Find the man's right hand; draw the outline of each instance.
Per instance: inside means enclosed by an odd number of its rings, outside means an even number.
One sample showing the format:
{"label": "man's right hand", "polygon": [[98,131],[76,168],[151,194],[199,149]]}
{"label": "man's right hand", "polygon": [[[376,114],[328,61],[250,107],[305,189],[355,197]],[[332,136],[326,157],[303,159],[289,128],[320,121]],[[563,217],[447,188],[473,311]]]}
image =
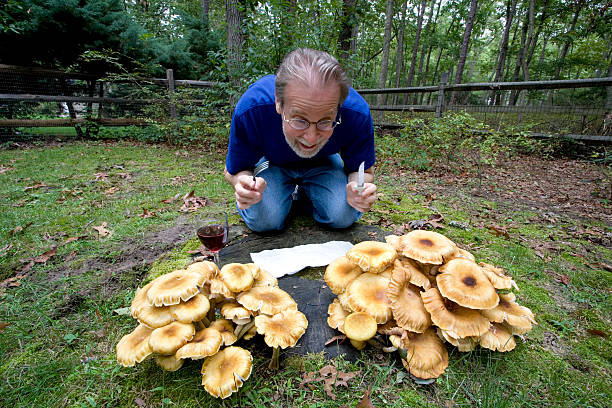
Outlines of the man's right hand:
{"label": "man's right hand", "polygon": [[267,186],[265,179],[257,176],[254,183],[252,174],[239,174],[235,176],[234,182],[235,195],[238,208],[242,210],[246,209],[262,200],[263,191],[264,192]]}

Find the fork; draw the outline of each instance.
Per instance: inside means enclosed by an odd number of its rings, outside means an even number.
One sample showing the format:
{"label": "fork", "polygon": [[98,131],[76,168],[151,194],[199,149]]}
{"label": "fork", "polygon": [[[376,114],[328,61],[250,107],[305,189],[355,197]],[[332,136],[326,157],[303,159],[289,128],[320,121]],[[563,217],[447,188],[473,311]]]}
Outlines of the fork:
{"label": "fork", "polygon": [[270,164],[268,160],[266,160],[257,165],[254,169],[253,174],[253,190],[255,187],[256,181],[256,177],[263,171],[269,168],[269,164]]}

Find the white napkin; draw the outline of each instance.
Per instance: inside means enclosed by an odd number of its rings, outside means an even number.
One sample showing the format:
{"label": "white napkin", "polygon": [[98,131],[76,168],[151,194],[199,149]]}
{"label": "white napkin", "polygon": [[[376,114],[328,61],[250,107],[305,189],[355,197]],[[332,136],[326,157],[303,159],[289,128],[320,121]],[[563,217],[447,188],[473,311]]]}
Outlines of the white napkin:
{"label": "white napkin", "polygon": [[314,267],[327,265],[336,258],[344,256],[353,245],[352,243],[345,241],[330,241],[322,244],[309,244],[301,245],[290,248],[282,248],[270,250],[266,250],[255,253],[250,253],[251,258],[255,264],[264,269],[277,278],[281,277],[288,274],[293,274],[303,269],[308,266]]}

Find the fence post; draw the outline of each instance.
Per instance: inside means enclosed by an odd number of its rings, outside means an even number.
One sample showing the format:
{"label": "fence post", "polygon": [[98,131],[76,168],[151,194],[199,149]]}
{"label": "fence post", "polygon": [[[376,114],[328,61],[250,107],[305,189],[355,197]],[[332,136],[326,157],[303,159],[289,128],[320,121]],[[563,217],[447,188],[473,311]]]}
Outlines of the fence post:
{"label": "fence post", "polygon": [[444,71],[441,75],[438,94],[438,98],[436,108],[436,118],[438,118],[442,117],[442,115],[444,107],[444,90],[447,84],[448,80],[448,73]]}
{"label": "fence post", "polygon": [[173,101],[173,96],[175,89],[175,84],[174,80],[173,71],[172,69],[167,69],[166,73],[166,77],[168,82],[168,91],[170,102],[170,107],[169,105],[171,119],[175,120],[177,116],[176,111],[176,106]]}

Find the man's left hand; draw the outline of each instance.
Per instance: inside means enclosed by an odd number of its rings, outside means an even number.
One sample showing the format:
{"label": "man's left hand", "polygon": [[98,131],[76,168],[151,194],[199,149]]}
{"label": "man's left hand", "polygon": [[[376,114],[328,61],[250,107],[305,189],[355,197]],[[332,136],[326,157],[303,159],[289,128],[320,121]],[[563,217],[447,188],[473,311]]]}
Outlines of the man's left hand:
{"label": "man's left hand", "polygon": [[348,204],[357,210],[361,212],[368,212],[376,199],[376,185],[372,183],[364,183],[364,189],[360,194],[357,188],[357,184],[355,181],[351,181],[346,185],[347,200]]}

